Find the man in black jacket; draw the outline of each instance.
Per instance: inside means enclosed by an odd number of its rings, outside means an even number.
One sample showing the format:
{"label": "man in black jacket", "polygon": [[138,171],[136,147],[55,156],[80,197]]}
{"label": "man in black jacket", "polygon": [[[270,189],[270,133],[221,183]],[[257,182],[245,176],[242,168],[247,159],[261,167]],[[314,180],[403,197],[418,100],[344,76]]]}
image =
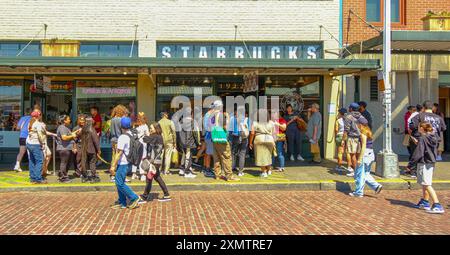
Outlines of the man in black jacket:
{"label": "man in black jacket", "polygon": [[[434,104],[428,100],[423,103],[424,111],[418,114],[412,118],[410,124],[409,122],[409,127],[411,131],[411,135],[412,139],[418,140],[421,135],[419,131],[419,126],[421,122],[425,122],[430,123],[433,129],[433,133],[435,133],[439,138],[441,133],[445,131],[447,127],[446,126],[444,121],[441,116],[437,115],[432,112],[433,106]],[[411,169],[411,175],[415,178],[415,174],[417,165],[412,162],[408,166],[408,168]],[[416,148],[411,148],[413,153]],[[443,141],[438,141],[441,142]],[[412,146],[415,147],[417,146]]]}
{"label": "man in black jacket", "polygon": [[200,143],[200,134],[199,127],[197,123],[193,118],[193,113],[191,108],[186,108],[184,115],[181,120],[176,124],[180,126],[177,129],[177,146],[179,151],[183,151],[184,159],[181,163],[181,167],[180,174],[187,178],[195,178],[196,176],[191,170],[193,154],[193,149],[199,147]]}

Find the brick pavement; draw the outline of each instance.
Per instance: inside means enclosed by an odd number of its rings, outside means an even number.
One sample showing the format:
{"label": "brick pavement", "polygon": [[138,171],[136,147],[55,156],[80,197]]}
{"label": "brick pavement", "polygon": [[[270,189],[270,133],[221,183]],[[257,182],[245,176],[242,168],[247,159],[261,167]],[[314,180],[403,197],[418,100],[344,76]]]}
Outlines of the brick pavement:
{"label": "brick pavement", "polygon": [[417,202],[420,191],[384,191],[376,197],[370,191],[364,199],[352,198],[338,191],[284,191],[234,192],[177,192],[173,193],[174,201],[163,203],[156,201],[146,204],[135,210],[109,210],[109,204],[114,201],[116,194],[112,192],[82,192],[78,193],[60,192],[39,192],[4,193],[0,195],[0,234],[216,234],[388,234],[450,234],[450,223],[449,211],[450,191],[440,191],[438,195],[447,211],[444,215],[431,215],[411,207],[413,203]]}

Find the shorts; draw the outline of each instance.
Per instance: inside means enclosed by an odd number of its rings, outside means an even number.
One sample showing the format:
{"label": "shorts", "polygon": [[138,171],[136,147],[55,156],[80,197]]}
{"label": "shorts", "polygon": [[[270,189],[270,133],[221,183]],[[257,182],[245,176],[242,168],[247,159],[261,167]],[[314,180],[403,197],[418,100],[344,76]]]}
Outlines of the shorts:
{"label": "shorts", "polygon": [[26,146],[26,138],[19,138],[19,145],[22,146]]}
{"label": "shorts", "polygon": [[347,153],[354,154],[359,153],[360,151],[360,143],[359,138],[348,137],[347,139],[347,143],[346,150],[347,148]]}
{"label": "shorts", "polygon": [[430,186],[432,185],[432,179],[434,168],[434,164],[427,164],[419,163],[417,166],[417,183],[421,185]]}
{"label": "shorts", "polygon": [[206,139],[205,138],[206,146],[206,154],[209,155],[213,155],[214,151],[213,144],[212,140]]}
{"label": "shorts", "polygon": [[336,145],[337,147],[341,147],[343,144],[343,134],[336,134],[335,139]]}

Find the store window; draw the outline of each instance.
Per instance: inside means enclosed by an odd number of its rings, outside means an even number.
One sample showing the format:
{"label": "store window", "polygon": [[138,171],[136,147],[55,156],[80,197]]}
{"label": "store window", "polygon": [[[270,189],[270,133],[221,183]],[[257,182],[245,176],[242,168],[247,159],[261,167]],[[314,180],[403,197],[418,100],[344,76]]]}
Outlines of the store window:
{"label": "store window", "polygon": [[81,42],[80,47],[80,56],[83,57],[130,57],[130,52],[132,52],[131,57],[138,57],[138,44],[136,41],[133,46],[131,42],[109,42],[105,43],[89,42]]}
{"label": "store window", "polygon": [[[366,20],[369,22],[379,23],[383,22],[383,15],[384,11],[383,0],[366,0]],[[391,22],[396,23],[403,23],[402,20],[403,15],[404,17],[405,11],[405,1],[403,0],[391,0]]]}
{"label": "store window", "polygon": [[41,48],[40,43],[32,43],[27,46],[28,42],[0,42],[0,56],[17,56],[17,54],[21,52],[20,56],[29,56],[27,57],[36,56],[41,56]]}
{"label": "store window", "polygon": [[156,112],[157,114],[162,111],[167,111],[173,114],[177,109],[171,107],[171,103],[173,98],[180,95],[188,97],[192,106],[193,104],[195,90],[202,92],[203,99],[208,96],[213,95],[213,89],[215,85],[215,80],[213,77],[193,76],[163,76],[157,76],[157,97]]}
{"label": "store window", "polygon": [[119,104],[126,106],[130,112],[130,116],[134,119],[136,112],[136,87],[137,82],[134,80],[86,80],[80,81],[80,80],[76,82],[76,93],[77,113],[89,114],[90,110],[90,107],[95,106],[99,108],[99,112],[103,120],[109,120],[112,108]]}
{"label": "store window", "polygon": [[22,86],[22,80],[0,80],[0,131],[11,131],[15,130],[18,120],[21,114],[21,108]]}

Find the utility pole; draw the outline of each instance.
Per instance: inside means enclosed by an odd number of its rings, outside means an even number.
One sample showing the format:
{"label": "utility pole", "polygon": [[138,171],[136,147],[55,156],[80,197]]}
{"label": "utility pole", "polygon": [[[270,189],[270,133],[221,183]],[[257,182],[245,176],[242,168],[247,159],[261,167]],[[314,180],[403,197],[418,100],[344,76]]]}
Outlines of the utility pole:
{"label": "utility pole", "polygon": [[387,178],[399,178],[398,161],[398,157],[392,150],[392,89],[390,77],[391,77],[391,0],[384,0],[384,21],[383,44],[383,77],[385,90],[384,91],[383,103],[385,112],[384,113],[383,150],[377,154],[377,167],[376,171],[377,175]]}

